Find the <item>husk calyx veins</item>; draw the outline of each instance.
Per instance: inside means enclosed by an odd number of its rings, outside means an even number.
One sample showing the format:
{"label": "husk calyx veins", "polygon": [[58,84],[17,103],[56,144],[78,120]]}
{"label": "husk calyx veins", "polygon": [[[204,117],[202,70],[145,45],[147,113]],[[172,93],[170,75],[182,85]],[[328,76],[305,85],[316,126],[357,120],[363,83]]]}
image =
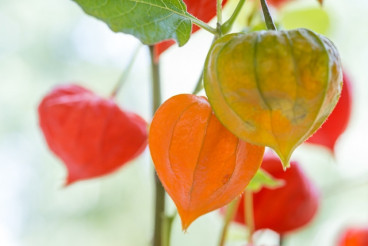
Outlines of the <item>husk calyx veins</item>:
{"label": "husk calyx veins", "polygon": [[298,29],[287,31],[262,31],[245,34],[246,33],[230,34],[222,37],[214,43],[207,57],[204,72],[204,85],[208,99],[216,115],[223,125],[240,138],[250,143],[270,147],[277,153],[286,168],[289,164],[290,157],[295,148],[313,134],[322,124],[332,111],[338,101],[342,85],[342,72],[340,59],[337,49],[331,41],[325,37],[306,29]]}

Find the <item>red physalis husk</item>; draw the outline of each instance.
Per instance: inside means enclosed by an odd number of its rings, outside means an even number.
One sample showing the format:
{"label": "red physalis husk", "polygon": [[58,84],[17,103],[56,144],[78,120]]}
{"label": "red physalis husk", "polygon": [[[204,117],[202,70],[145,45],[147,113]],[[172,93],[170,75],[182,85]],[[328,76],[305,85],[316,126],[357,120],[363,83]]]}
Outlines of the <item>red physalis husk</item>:
{"label": "red physalis husk", "polygon": [[344,72],[343,77],[343,85],[341,95],[339,100],[336,106],[329,117],[319,130],[305,142],[308,143],[319,145],[326,147],[333,153],[334,153],[335,146],[336,142],[340,136],[344,133],[347,127],[350,120],[352,107],[352,86],[349,77]]}
{"label": "red physalis husk", "polygon": [[339,239],[338,246],[367,246],[368,244],[368,226],[364,227],[351,227],[346,229],[342,234]]}
{"label": "red physalis husk", "polygon": [[[185,5],[186,4],[188,12],[199,19],[205,22],[208,22],[216,16],[216,1],[210,0],[184,0]],[[160,55],[175,43],[175,41],[173,40],[167,40],[162,42],[155,45],[154,48],[154,55],[156,60],[158,60]],[[192,33],[194,33],[200,29],[198,26],[194,25],[192,27]],[[222,4],[224,5],[227,1],[228,0],[223,0]]]}
{"label": "red physalis husk", "polygon": [[143,152],[147,144],[147,123],[141,117],[134,113],[121,110],[113,99],[105,99],[98,96],[89,90],[77,85],[70,84],[59,86],[55,88],[43,98],[38,108],[40,126],[49,147],[56,156],[62,160],[67,169],[68,173],[66,185],[82,180],[99,177],[105,175],[114,171]]}
{"label": "red physalis husk", "polygon": [[198,217],[225,205],[241,194],[260,166],[263,157],[264,147],[252,145],[240,140],[226,129],[215,116],[207,100],[203,97],[186,94],[181,94],[171,98],[161,105],[155,114],[149,131],[149,146],[156,171],[164,187],[175,203],[182,221],[182,226],[184,230]]}
{"label": "red physalis husk", "polygon": [[[264,229],[270,229],[280,234],[284,234],[293,231],[302,227],[309,223],[315,215],[319,204],[319,193],[314,185],[306,176],[297,162],[292,161],[289,169],[283,170],[281,162],[276,156],[267,154],[264,158],[261,167],[276,179],[284,180],[285,184],[279,188],[271,189],[263,188],[258,192],[253,194],[254,220],[255,230]],[[235,221],[244,224],[244,197],[242,197],[238,209],[234,218]]]}

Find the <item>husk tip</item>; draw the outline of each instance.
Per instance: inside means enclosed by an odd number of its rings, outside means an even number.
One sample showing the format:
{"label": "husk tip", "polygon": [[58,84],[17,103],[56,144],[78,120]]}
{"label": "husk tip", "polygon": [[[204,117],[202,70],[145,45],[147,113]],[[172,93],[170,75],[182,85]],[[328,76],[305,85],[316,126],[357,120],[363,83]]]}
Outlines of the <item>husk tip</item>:
{"label": "husk tip", "polygon": [[287,155],[287,157],[283,157],[285,156],[279,154],[279,157],[282,164],[283,170],[286,171],[290,166],[290,160],[291,154]]}
{"label": "husk tip", "polygon": [[70,175],[68,175],[63,185],[63,188],[67,188],[68,187],[77,181],[79,180]]}
{"label": "husk tip", "polygon": [[180,209],[178,209],[178,213],[180,217],[181,220],[182,230],[185,234],[186,233],[188,228],[197,217],[198,219],[198,216],[193,218],[194,217],[190,213],[184,212]]}
{"label": "husk tip", "polygon": [[290,152],[285,155],[279,151],[275,149],[274,150],[278,156],[282,164],[283,170],[286,171],[290,166],[290,161],[291,155],[292,153]]}

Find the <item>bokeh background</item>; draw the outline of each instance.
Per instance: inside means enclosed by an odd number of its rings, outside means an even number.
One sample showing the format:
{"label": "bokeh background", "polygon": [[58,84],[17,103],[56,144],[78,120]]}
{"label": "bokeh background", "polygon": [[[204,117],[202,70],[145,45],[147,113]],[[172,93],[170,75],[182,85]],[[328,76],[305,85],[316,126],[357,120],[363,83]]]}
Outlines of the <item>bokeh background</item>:
{"label": "bokeh background", "polygon": [[[153,210],[153,171],[148,151],[113,174],[99,179],[77,183],[64,189],[65,170],[62,164],[48,149],[38,126],[37,107],[41,99],[53,86],[63,83],[78,83],[93,90],[102,96],[108,96],[111,92],[139,42],[131,36],[112,33],[105,24],[85,15],[73,1],[39,0],[0,0],[0,246],[74,246],[78,245],[101,246],[132,246],[149,245],[152,236]],[[368,44],[368,0],[326,0],[322,11],[314,0],[302,0],[285,6],[279,11],[273,10],[274,18],[286,28],[307,27],[323,33],[333,40],[339,49],[344,66],[352,81],[354,92],[353,114],[348,129],[338,142],[335,157],[325,149],[313,146],[300,146],[292,158],[300,162],[309,176],[320,188],[322,196],[320,208],[316,217],[309,226],[287,237],[284,245],[295,246],[332,246],[343,229],[350,225],[368,225],[368,162],[367,158],[368,120]],[[163,96],[167,98],[175,94],[191,92],[198,78],[212,37],[205,32],[199,32],[182,48],[171,48],[162,57]],[[123,108],[136,111],[150,121],[150,74],[147,48],[142,47],[128,79],[116,99]],[[222,221],[217,211],[199,218],[186,233],[182,233],[178,217],[174,223],[172,245],[189,246],[216,245]],[[243,227],[233,226],[230,233],[230,245],[243,245],[246,234]],[[260,240],[271,245],[277,236],[269,232]],[[175,211],[169,201],[170,211]]]}

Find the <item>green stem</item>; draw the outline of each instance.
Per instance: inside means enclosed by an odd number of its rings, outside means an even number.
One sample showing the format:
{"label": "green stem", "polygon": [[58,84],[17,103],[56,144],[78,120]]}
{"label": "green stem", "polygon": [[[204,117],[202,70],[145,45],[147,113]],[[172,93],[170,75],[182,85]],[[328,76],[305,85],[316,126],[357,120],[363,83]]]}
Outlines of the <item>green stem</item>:
{"label": "green stem", "polygon": [[284,237],[281,235],[279,235],[279,246],[283,246],[284,244]]}
{"label": "green stem", "polygon": [[117,93],[118,93],[125,82],[127,78],[138,55],[141,45],[139,45],[135,50],[127,66],[124,70],[115,87],[110,96],[112,98],[116,97]]}
{"label": "green stem", "polygon": [[[203,81],[204,71],[204,67],[201,72],[200,76],[196,84],[195,88],[192,93],[193,94],[198,94],[203,88]],[[213,44],[219,37],[218,35],[217,35],[213,38],[212,44],[211,42],[211,48]]]}
{"label": "green stem", "polygon": [[203,84],[202,82],[203,78],[204,70],[202,69],[200,76],[198,80],[195,88],[192,93],[193,94],[195,95],[199,93],[203,88]]}
{"label": "green stem", "polygon": [[250,26],[252,23],[255,16],[257,15],[258,11],[258,4],[254,2],[253,1],[252,6],[253,4],[252,9],[249,16],[248,17],[245,24],[246,26]]}
{"label": "green stem", "polygon": [[235,215],[235,214],[240,202],[240,199],[235,199],[227,206],[226,213],[224,220],[223,227],[221,233],[220,241],[219,242],[219,246],[224,246],[226,241],[227,234],[229,226]]}
{"label": "green stem", "polygon": [[[155,171],[154,175],[155,185],[155,214],[154,231],[153,246],[162,246],[163,244],[162,232],[163,226],[163,220],[165,216],[165,191]],[[152,116],[159,107],[161,103],[161,93],[160,82],[159,65],[158,61],[155,61],[154,56],[154,50],[153,46],[149,46],[150,55],[151,59],[152,79]]]}
{"label": "green stem", "polygon": [[221,26],[221,31],[223,34],[227,34],[231,29],[242,8],[246,0],[239,0],[239,1],[233,13],[229,19]]}
{"label": "green stem", "polygon": [[217,25],[220,26],[222,25],[222,0],[217,0]]}
{"label": "green stem", "polygon": [[277,30],[274,24],[271,14],[270,14],[268,6],[266,0],[261,0],[262,11],[263,11],[264,16],[266,25],[268,30]]}
{"label": "green stem", "polygon": [[249,239],[248,238],[249,243],[253,244],[253,239],[252,239],[254,232],[255,228],[254,223],[254,219],[253,200],[253,192],[250,190],[246,189],[245,191],[244,200],[244,208],[245,214],[244,212],[245,218],[246,224],[247,224]]}
{"label": "green stem", "polygon": [[163,246],[170,246],[171,238],[172,225],[175,218],[177,214],[177,212],[176,210],[174,214],[170,216],[166,216],[165,219],[164,223],[163,236]]}
{"label": "green stem", "polygon": [[189,19],[195,24],[201,28],[215,35],[217,35],[218,34],[216,29],[213,28],[206,23],[200,20],[192,15],[188,13],[186,13],[185,16],[186,17]]}

